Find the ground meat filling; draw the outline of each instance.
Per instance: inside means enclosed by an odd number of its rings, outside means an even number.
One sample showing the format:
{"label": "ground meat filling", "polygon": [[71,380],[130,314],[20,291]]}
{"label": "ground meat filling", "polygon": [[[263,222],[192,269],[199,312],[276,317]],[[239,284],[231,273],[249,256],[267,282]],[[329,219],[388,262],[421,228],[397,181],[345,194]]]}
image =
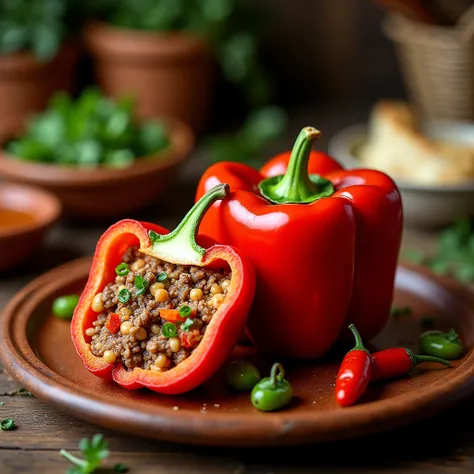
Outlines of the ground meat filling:
{"label": "ground meat filling", "polygon": [[171,369],[186,359],[198,345],[216,311],[225,299],[231,282],[231,272],[227,269],[211,269],[193,266],[175,265],[147,255],[141,254],[136,247],[132,247],[124,254],[122,262],[116,269],[117,277],[95,296],[92,303],[92,308],[98,315],[92,326],[84,332],[91,338],[90,349],[95,356],[102,357],[110,363],[120,360],[128,370],[137,367],[161,372]]}

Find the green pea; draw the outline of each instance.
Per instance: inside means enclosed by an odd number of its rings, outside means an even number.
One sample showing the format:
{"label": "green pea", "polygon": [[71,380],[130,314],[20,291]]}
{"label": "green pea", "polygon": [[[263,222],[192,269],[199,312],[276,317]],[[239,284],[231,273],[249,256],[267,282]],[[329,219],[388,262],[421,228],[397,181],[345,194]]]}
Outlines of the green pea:
{"label": "green pea", "polygon": [[52,308],[53,314],[57,317],[63,319],[71,319],[73,315],[75,309],[79,300],[79,295],[75,294],[66,295],[56,298],[53,303]]}
{"label": "green pea", "polygon": [[237,360],[231,362],[226,368],[225,374],[228,383],[234,388],[240,391],[250,391],[261,378],[259,370],[254,366],[248,362],[241,360]]}
{"label": "green pea", "polygon": [[[288,381],[284,379],[284,368],[279,362],[272,365],[270,377],[264,378],[253,387],[251,394],[251,400],[254,407],[262,411],[272,411],[280,409],[289,403],[293,395],[293,391],[291,386]],[[277,376],[277,370],[279,373]]]}
{"label": "green pea", "polygon": [[429,330],[420,335],[420,349],[425,354],[443,358],[449,360],[453,360],[459,358],[463,352],[463,347],[458,335],[453,329],[445,333],[438,330]]}

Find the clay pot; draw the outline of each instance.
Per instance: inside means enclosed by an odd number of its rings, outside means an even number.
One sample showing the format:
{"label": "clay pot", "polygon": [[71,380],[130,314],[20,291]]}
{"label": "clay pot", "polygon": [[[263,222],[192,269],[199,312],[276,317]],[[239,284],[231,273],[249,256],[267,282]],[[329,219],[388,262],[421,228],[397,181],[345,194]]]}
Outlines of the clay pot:
{"label": "clay pot", "polygon": [[94,60],[94,69],[97,82],[107,95],[117,98],[126,94],[131,94],[136,98],[137,115],[142,118],[165,116],[174,117],[188,124],[196,132],[203,131],[210,114],[214,72],[212,56],[206,42],[200,38],[179,33],[164,33],[147,32],[116,28],[103,23],[96,22],[86,26],[84,30],[84,43]]}
{"label": "clay pot", "polygon": [[[172,185],[179,169],[192,150],[195,140],[194,134],[187,125],[174,119],[162,119],[169,132],[171,143],[168,148],[148,157],[139,158],[129,167],[122,169],[99,168],[93,169],[81,169],[74,167],[24,161],[8,155],[4,150],[0,149],[0,176],[9,181],[34,185],[49,191],[59,197],[64,209],[64,215],[75,220],[101,220],[105,218],[128,217],[129,213],[143,208],[159,196]],[[4,124],[0,129],[0,145],[10,138],[20,133],[21,129],[16,123]]]}
{"label": "clay pot", "polygon": [[49,98],[55,91],[62,90],[72,93],[74,88],[75,67],[79,58],[79,49],[77,45],[72,43],[66,43],[54,58],[48,62],[41,62],[29,51],[0,56],[0,120],[7,119],[14,119],[21,123],[29,114],[39,111],[44,108]]}
{"label": "clay pot", "polygon": [[61,214],[61,205],[59,201],[54,195],[36,187],[6,183],[0,183],[0,208],[12,211],[19,211],[25,213],[33,218],[31,222],[26,222],[14,227],[0,226],[0,273],[8,270],[23,262],[42,245],[43,241],[49,230],[58,220]]}

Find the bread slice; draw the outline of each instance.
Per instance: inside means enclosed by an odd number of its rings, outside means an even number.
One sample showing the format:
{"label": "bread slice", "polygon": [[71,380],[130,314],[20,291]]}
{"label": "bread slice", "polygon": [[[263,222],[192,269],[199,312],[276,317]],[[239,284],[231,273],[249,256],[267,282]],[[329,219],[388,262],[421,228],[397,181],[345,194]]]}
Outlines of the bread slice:
{"label": "bread slice", "polygon": [[372,110],[369,125],[368,138],[358,151],[358,156],[364,166],[380,170],[397,179],[420,184],[456,184],[474,179],[474,147],[466,144],[442,141],[425,136],[420,130],[418,118],[413,108],[407,102],[394,100],[382,100],[377,103]]}

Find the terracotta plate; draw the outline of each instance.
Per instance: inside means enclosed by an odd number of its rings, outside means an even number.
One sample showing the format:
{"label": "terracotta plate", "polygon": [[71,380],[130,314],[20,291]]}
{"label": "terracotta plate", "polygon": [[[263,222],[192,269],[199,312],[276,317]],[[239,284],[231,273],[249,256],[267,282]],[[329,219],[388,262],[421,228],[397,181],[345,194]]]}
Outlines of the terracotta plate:
{"label": "terracotta plate", "polygon": [[[383,431],[411,423],[434,414],[456,403],[474,391],[474,356],[471,349],[474,343],[474,298],[469,292],[450,280],[438,278],[416,267],[401,266],[398,271],[395,304],[399,306],[410,305],[415,314],[393,318],[382,334],[369,346],[373,350],[398,345],[408,346],[415,350],[422,319],[433,318],[437,327],[446,329],[452,326],[458,331],[469,350],[451,369],[429,364],[421,365],[408,377],[387,383],[373,384],[364,398],[356,407],[340,408],[335,405],[333,384],[341,354],[334,354],[323,361],[294,364],[284,361],[288,377],[294,388],[295,396],[292,404],[282,411],[271,413],[258,412],[251,406],[248,394],[235,394],[227,388],[220,374],[194,392],[181,396],[164,396],[145,390],[129,391],[95,377],[85,370],[75,352],[69,336],[69,322],[53,318],[50,310],[53,298],[65,293],[80,292],[85,282],[90,264],[90,259],[80,259],[54,269],[32,282],[13,299],[5,310],[0,324],[1,358],[7,370],[25,387],[36,395],[62,410],[101,426],[129,433],[170,441],[205,445],[262,446],[298,444],[347,438]],[[260,359],[250,348],[238,347],[235,357],[249,357],[265,374],[273,361]],[[298,330],[296,322],[291,325],[292,330]]]}

